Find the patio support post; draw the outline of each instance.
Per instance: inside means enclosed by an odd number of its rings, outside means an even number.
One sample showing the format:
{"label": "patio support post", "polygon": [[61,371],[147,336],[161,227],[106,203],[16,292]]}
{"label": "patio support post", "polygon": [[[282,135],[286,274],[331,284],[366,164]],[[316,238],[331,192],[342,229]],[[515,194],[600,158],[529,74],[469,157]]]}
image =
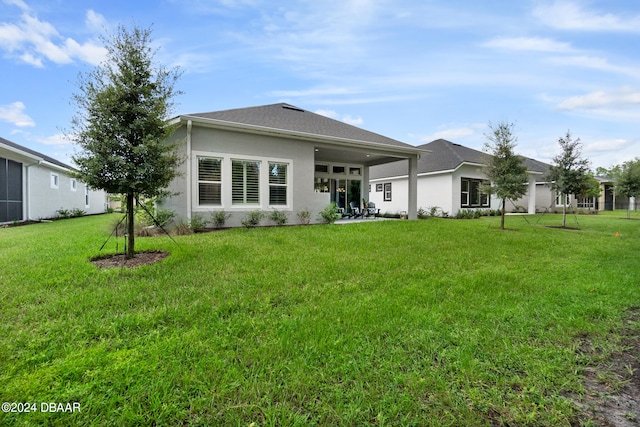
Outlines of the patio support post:
{"label": "patio support post", "polygon": [[417,219],[417,179],[418,169],[417,165],[418,161],[418,155],[412,155],[409,159],[408,184],[408,207],[407,211],[408,219]]}
{"label": "patio support post", "polygon": [[529,177],[528,194],[529,192],[528,207],[528,214],[536,214],[536,179],[534,175],[530,174]]}

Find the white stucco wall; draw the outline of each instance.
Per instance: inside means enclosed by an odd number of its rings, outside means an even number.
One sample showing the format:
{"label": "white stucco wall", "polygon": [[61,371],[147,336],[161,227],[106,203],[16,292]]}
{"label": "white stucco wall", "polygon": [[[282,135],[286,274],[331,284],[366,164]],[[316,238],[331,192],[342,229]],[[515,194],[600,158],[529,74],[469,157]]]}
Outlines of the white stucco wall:
{"label": "white stucco wall", "polygon": [[[484,179],[486,178],[479,167],[470,165],[463,165],[454,171],[448,171],[440,173],[424,174],[418,176],[417,185],[418,189],[417,200],[418,207],[428,211],[433,207],[437,207],[451,216],[455,215],[461,208],[461,178]],[[381,208],[381,213],[398,213],[407,210],[408,203],[407,198],[407,176],[401,177],[371,180],[371,192],[368,200],[374,201],[377,207]],[[391,201],[383,201],[384,191],[376,192],[376,184],[382,184],[392,182],[393,195]],[[500,203],[494,198],[490,198],[490,207],[483,207],[477,209],[497,209]]]}
{"label": "white stucco wall", "polygon": [[[17,149],[0,149],[0,157],[20,163],[22,168],[22,220],[37,220],[54,218],[58,216],[56,211],[60,209],[72,210],[77,209],[83,210],[87,214],[103,213],[106,209],[106,192],[99,190],[89,190],[89,204],[87,205],[85,195],[85,184],[76,180],[75,190],[71,186],[72,178],[67,174],[69,170],[42,160],[34,154],[22,152]],[[57,188],[52,187],[52,174],[56,175],[58,180]]]}
{"label": "white stucco wall", "polygon": [[[376,209],[380,209],[380,214],[398,214],[402,212],[407,212],[408,206],[408,181],[406,177],[398,177],[394,178],[370,180],[371,189],[368,200],[375,203]],[[391,183],[391,200],[384,201],[384,184]],[[376,187],[377,183],[378,184],[382,185],[382,190],[377,192]],[[420,187],[418,183],[418,201],[420,197]]]}
{"label": "white stucco wall", "polygon": [[[79,209],[89,214],[103,213],[106,209],[106,194],[100,190],[89,190],[89,204],[86,203],[85,193],[86,185],[76,179],[76,186],[74,191],[71,184],[72,180],[61,168],[49,167],[44,164],[37,164],[29,166],[24,166],[23,182],[26,183],[25,188],[24,200],[29,202],[24,203],[26,212],[25,218],[36,220],[58,217],[57,210],[62,209],[70,210]],[[52,185],[52,175],[56,175],[58,179],[57,188]]]}

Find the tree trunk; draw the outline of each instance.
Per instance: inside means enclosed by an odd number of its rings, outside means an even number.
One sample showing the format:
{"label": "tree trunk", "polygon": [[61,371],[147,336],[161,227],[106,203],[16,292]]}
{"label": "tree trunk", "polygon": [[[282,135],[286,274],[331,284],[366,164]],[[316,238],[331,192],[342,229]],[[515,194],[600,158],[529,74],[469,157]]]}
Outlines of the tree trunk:
{"label": "tree trunk", "polygon": [[133,258],[135,254],[135,249],[134,216],[134,205],[135,199],[133,191],[130,190],[126,195],[127,199],[127,223],[128,245],[127,249],[126,258],[129,259]]}
{"label": "tree trunk", "polygon": [[506,204],[506,199],[503,199],[502,202],[501,222],[501,229],[504,230],[505,226],[505,222]]}
{"label": "tree trunk", "polygon": [[566,217],[567,205],[566,201],[567,199],[566,195],[562,194],[563,200],[563,216],[562,227],[565,228],[566,228]]}

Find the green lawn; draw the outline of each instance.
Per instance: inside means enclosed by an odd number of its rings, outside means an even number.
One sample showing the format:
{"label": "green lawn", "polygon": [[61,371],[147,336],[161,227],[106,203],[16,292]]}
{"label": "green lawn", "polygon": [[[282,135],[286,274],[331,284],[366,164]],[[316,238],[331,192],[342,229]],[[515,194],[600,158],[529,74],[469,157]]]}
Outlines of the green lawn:
{"label": "green lawn", "polygon": [[[166,237],[137,239],[137,249],[164,249],[172,254],[160,263],[129,270],[99,270],[87,260],[96,255],[118,217],[110,214],[0,230],[0,401],[38,403],[36,413],[0,413],[1,425],[203,425],[259,426],[464,425],[514,425],[557,426],[586,423],[568,396],[582,393],[582,369],[600,361],[618,346],[616,333],[628,308],[640,306],[640,220],[625,220],[626,211],[605,215],[576,217],[582,230],[552,229],[544,225],[560,225],[560,216],[507,217],[508,232],[499,230],[499,217],[470,220],[373,221],[359,224],[241,229],[176,237],[177,245]],[[81,411],[72,413],[41,413],[41,402],[79,402]],[[110,241],[103,252],[116,252],[115,240]],[[587,341],[595,351],[584,351]]]}

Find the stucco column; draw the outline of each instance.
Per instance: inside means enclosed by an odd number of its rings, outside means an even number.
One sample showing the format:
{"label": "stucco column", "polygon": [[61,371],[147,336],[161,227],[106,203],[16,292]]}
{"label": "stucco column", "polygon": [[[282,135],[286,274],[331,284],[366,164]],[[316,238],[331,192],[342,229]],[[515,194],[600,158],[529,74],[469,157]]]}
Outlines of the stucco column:
{"label": "stucco column", "polygon": [[529,174],[529,182],[528,191],[529,195],[528,204],[528,214],[536,214],[536,182],[535,175]]}
{"label": "stucco column", "polygon": [[408,219],[417,219],[417,180],[418,168],[417,166],[418,156],[414,155],[409,158],[408,185],[408,207],[407,211]]}

